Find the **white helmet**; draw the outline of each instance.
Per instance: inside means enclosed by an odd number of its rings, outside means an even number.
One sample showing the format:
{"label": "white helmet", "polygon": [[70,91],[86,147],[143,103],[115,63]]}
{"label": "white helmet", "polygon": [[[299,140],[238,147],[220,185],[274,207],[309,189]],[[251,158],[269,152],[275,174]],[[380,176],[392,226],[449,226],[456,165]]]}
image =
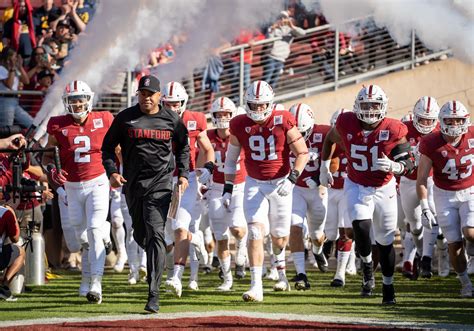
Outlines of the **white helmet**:
{"label": "white helmet", "polygon": [[345,112],[349,112],[352,111],[344,108],[340,108],[342,109],[338,109],[336,112],[335,111],[331,117],[330,122],[331,127],[336,125],[337,118],[338,120],[339,115]]}
{"label": "white helmet", "polygon": [[[413,112],[413,122],[414,126],[420,133],[425,134],[429,133],[436,127],[439,114],[439,106],[435,98],[428,96],[424,96],[418,100],[414,107]],[[427,125],[420,123],[421,118],[422,119],[432,120],[431,124]]]}
{"label": "white helmet", "polygon": [[[218,97],[212,104],[210,112],[212,121],[215,127],[219,129],[225,129],[229,128],[229,123],[231,118],[235,116],[236,112],[236,107],[234,103],[230,99],[226,97]],[[217,113],[230,113],[230,118],[216,118]]]}
{"label": "white helmet", "polygon": [[283,111],[285,110],[285,106],[283,104],[279,103],[275,103],[274,105],[273,103],[273,110],[279,111]]}
{"label": "white helmet", "polygon": [[183,85],[175,81],[168,82],[164,88],[161,97],[161,104],[163,108],[165,102],[180,102],[181,105],[177,113],[181,116],[186,109],[186,105],[188,100],[188,95]]}
{"label": "white helmet", "polygon": [[404,123],[407,122],[413,121],[413,114],[410,110],[410,112],[404,115],[400,120],[400,121]]}
{"label": "white helmet", "polygon": [[[89,86],[85,82],[77,80],[74,80],[66,85],[65,90],[64,88],[62,99],[67,112],[77,119],[82,119],[86,117],[88,113],[92,111],[94,94]],[[84,111],[77,113],[74,112],[73,106],[78,104],[71,104],[71,100],[76,100],[78,99],[85,99]]]}
{"label": "white helmet", "polygon": [[354,106],[354,111],[357,115],[358,119],[368,124],[373,124],[383,119],[386,115],[386,111],[387,107],[388,99],[385,93],[379,86],[375,85],[371,85],[367,86],[364,86],[359,92],[356,98]]}
{"label": "white helmet", "polygon": [[295,117],[296,121],[296,125],[298,130],[302,135],[305,140],[307,140],[311,134],[313,130],[314,124],[314,114],[311,108],[306,104],[302,103],[298,103],[291,106],[289,112]]}
{"label": "white helmet", "polygon": [[[273,103],[274,93],[272,88],[267,82],[258,80],[252,83],[247,89],[245,95],[245,106],[248,117],[254,121],[259,122],[266,120],[271,114],[273,110]],[[267,106],[264,111],[256,111],[252,110],[252,104],[266,104]]]}
{"label": "white helmet", "polygon": [[[470,115],[467,109],[461,102],[453,100],[446,103],[441,107],[439,115],[440,125],[442,133],[448,136],[456,137],[461,135],[467,132],[470,124]],[[460,124],[450,125],[444,122],[447,119],[462,119],[463,123]]]}

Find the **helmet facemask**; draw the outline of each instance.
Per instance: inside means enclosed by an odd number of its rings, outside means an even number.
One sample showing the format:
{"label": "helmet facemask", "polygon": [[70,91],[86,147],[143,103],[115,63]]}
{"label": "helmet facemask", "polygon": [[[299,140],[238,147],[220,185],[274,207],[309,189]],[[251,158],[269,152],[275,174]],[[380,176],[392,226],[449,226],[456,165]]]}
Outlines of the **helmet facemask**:
{"label": "helmet facemask", "polygon": [[[470,125],[469,117],[444,117],[441,121],[440,125],[442,133],[448,136],[455,137],[457,137],[467,133],[469,125]],[[460,120],[461,122],[460,124],[448,123],[446,123],[446,120],[450,121],[451,120],[455,121],[456,120]]]}
{"label": "helmet facemask", "polygon": [[[63,102],[68,113],[72,115],[76,119],[84,119],[92,110],[93,94],[71,94],[63,96]],[[78,112],[76,110],[82,107],[82,111]]]}
{"label": "helmet facemask", "polygon": [[376,123],[380,121],[385,117],[386,113],[386,102],[382,101],[371,101],[369,102],[365,101],[355,103],[358,109],[356,109],[357,118],[362,121],[370,125]]}
{"label": "helmet facemask", "polygon": [[[250,118],[254,121],[257,122],[262,122],[264,121],[271,115],[272,111],[272,103],[264,102],[266,103],[258,103],[247,101],[246,106],[247,113]],[[258,108],[263,108],[262,105],[266,105],[266,108],[261,110]]]}
{"label": "helmet facemask", "polygon": [[[212,119],[214,126],[218,129],[225,129],[229,128],[230,121],[232,118],[233,111],[227,110],[229,111],[223,110],[220,111],[212,113]],[[219,114],[229,114],[229,116],[225,117],[219,117],[218,113]]]}
{"label": "helmet facemask", "polygon": [[[428,134],[433,131],[437,124],[437,117],[433,118],[433,117],[422,116],[418,114],[414,114],[413,119],[413,124],[417,131],[421,133],[422,134]],[[429,124],[421,123],[424,121],[431,121],[431,123]]]}

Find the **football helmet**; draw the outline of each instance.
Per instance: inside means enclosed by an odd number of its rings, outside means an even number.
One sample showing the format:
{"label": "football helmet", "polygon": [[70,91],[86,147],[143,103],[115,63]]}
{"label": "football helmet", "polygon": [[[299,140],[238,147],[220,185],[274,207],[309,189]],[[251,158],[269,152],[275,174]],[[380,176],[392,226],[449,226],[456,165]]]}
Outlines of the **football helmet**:
{"label": "football helmet", "polygon": [[[230,119],[236,114],[236,107],[234,103],[230,99],[226,97],[218,97],[212,104],[210,114],[211,112],[211,118],[214,126],[219,129],[225,129],[229,128]],[[216,113],[230,113],[230,117],[226,118],[218,118]]]}
{"label": "football helmet", "polygon": [[186,109],[186,105],[188,100],[188,95],[185,89],[181,83],[174,81],[170,81],[172,82],[167,83],[162,93],[160,102],[162,107],[166,108],[164,104],[166,102],[180,102],[181,104],[179,108],[176,112],[181,116]]}
{"label": "football helmet", "polygon": [[385,93],[379,86],[375,85],[369,85],[363,87],[359,92],[356,98],[354,106],[354,111],[356,114],[358,119],[368,124],[372,124],[376,123],[385,118],[386,114],[388,99]]}
{"label": "football helmet", "polygon": [[[89,86],[84,81],[74,80],[66,85],[62,97],[63,103],[67,112],[77,119],[83,119],[92,111],[94,94]],[[80,112],[74,112],[74,107],[78,107],[79,105],[83,106],[84,110]],[[75,100],[85,100],[81,103],[71,103]]]}
{"label": "football helmet", "polygon": [[295,117],[296,121],[296,125],[298,130],[302,135],[305,140],[307,140],[311,134],[313,130],[314,124],[314,114],[311,108],[306,104],[302,103],[298,103],[290,106],[289,112]]}
{"label": "football helmet", "polygon": [[[467,132],[470,124],[470,115],[468,111],[464,105],[458,101],[454,100],[446,103],[441,107],[439,115],[440,127],[442,133],[448,136],[456,137],[461,135]],[[459,124],[446,123],[446,119],[461,119],[461,123]]]}
{"label": "football helmet", "polygon": [[283,104],[279,103],[275,103],[274,105],[273,103],[273,110],[281,111],[285,110],[285,106]]}
{"label": "football helmet", "polygon": [[[256,122],[261,122],[265,120],[272,114],[273,108],[273,103],[274,93],[272,88],[267,82],[258,80],[252,83],[247,89],[245,95],[245,107],[247,114],[247,116]],[[265,110],[259,111],[254,107],[265,104],[266,106]]]}
{"label": "football helmet", "polygon": [[335,112],[332,115],[330,120],[330,124],[331,126],[335,126],[338,118],[340,114],[342,114],[344,112],[350,112],[350,110],[344,108],[340,108],[342,109],[339,109]]}
{"label": "football helmet", "polygon": [[406,122],[413,121],[413,114],[414,113],[410,112],[408,113],[401,118],[400,121],[404,123]]}
{"label": "football helmet", "polygon": [[[427,134],[431,132],[435,128],[437,124],[439,113],[439,106],[435,98],[428,96],[424,96],[418,100],[414,107],[413,112],[413,125],[419,132],[423,134]],[[431,121],[431,124],[422,124],[421,121],[422,119]]]}

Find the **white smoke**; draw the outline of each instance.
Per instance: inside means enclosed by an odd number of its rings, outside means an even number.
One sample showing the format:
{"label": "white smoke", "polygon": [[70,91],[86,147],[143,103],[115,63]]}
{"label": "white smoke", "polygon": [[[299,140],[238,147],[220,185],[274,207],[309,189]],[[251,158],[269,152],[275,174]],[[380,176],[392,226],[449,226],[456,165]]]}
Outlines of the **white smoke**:
{"label": "white smoke", "polygon": [[238,33],[241,28],[257,28],[259,24],[269,22],[282,8],[283,0],[256,0],[252,1],[242,0],[133,0],[102,0],[94,18],[87,28],[86,33],[80,36],[78,45],[73,49],[69,64],[63,70],[60,77],[51,88],[40,111],[36,116],[34,123],[38,128],[35,134],[35,139],[39,139],[45,132],[48,118],[65,112],[61,97],[64,86],[72,80],[84,80],[96,94],[102,92],[107,84],[115,79],[118,72],[135,67],[143,57],[160,44],[170,41],[172,36],[184,32],[188,35],[187,41],[178,49],[175,61],[159,70],[162,84],[170,80],[178,80],[191,73],[192,69],[205,63],[211,48],[216,47],[224,40],[232,40]]}
{"label": "white smoke", "polygon": [[342,23],[354,18],[373,16],[375,22],[378,27],[386,27],[392,37],[401,45],[405,45],[410,42],[412,28],[418,37],[429,49],[435,50],[452,49],[454,56],[468,63],[474,63],[474,1],[469,0],[346,0],[302,0],[307,8],[320,10],[330,23],[338,26],[349,33],[352,29]]}

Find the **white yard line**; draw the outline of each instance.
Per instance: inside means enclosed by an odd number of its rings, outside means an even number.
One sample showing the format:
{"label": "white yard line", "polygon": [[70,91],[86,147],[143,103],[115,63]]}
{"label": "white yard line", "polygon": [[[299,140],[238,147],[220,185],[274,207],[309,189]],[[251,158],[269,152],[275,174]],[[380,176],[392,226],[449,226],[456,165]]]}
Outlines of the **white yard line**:
{"label": "white yard line", "polygon": [[347,317],[323,315],[304,315],[239,311],[212,311],[210,312],[163,313],[155,314],[134,314],[115,316],[100,316],[81,318],[56,318],[38,319],[15,321],[6,321],[0,322],[0,327],[8,327],[34,325],[46,325],[51,324],[74,323],[109,321],[161,319],[198,318],[207,317],[236,316],[240,317],[257,318],[277,320],[281,319],[285,320],[318,322],[322,323],[366,325],[371,326],[378,326],[406,328],[429,329],[439,329],[462,330],[474,328],[474,325],[451,324],[441,323],[430,323],[408,322],[395,321],[366,318]]}

